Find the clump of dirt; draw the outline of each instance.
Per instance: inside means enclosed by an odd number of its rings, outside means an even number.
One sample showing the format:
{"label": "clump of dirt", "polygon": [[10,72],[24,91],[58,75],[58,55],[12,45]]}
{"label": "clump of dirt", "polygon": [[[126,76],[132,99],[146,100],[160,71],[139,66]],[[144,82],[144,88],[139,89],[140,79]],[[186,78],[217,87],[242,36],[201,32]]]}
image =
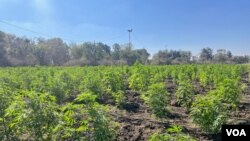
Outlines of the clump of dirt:
{"label": "clump of dirt", "polygon": [[121,109],[123,109],[127,111],[128,112],[135,112],[133,113],[139,112],[140,109],[142,109],[143,102],[139,97],[140,94],[138,92],[130,91],[132,90],[127,90],[125,94],[125,100],[123,104],[118,107]]}
{"label": "clump of dirt", "polygon": [[171,94],[171,93],[175,93],[177,89],[177,84],[173,82],[172,78],[167,78],[165,82],[166,84],[167,91]]}

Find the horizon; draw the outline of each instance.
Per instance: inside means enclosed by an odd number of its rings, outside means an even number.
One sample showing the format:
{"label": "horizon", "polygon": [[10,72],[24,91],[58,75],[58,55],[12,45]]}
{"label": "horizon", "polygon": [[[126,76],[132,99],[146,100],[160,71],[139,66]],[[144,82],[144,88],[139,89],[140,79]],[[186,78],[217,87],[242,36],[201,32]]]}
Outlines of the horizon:
{"label": "horizon", "polygon": [[213,48],[214,54],[217,49],[224,49],[229,50],[235,55],[250,55],[250,44],[249,40],[250,36],[250,30],[248,26],[250,23],[249,10],[250,1],[245,0],[233,1],[224,0],[220,1],[211,0],[203,1],[195,0],[191,2],[180,0],[170,0],[166,1],[162,0],[153,1],[135,1],[131,0],[125,1],[106,0],[102,3],[95,0],[91,1],[85,1],[75,0],[71,1],[47,0],[26,0],[22,1],[12,0],[0,0],[0,12],[5,14],[0,15],[0,30],[6,33],[13,34],[20,37],[24,36],[31,39],[35,39],[39,37],[47,38],[59,37],[68,43],[73,42],[79,43],[84,42],[102,42],[110,46],[115,43],[124,44],[128,43],[128,29],[132,28],[131,41],[135,49],[146,48],[151,55],[156,53],[160,50],[176,50],[191,51],[193,56],[197,56],[201,49],[207,47]]}

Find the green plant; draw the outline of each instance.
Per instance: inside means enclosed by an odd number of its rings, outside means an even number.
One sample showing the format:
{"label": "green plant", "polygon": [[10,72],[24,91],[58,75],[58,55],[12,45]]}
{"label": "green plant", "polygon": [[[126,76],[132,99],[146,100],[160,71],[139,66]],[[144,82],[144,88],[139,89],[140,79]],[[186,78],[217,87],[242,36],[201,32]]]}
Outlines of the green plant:
{"label": "green plant", "polygon": [[150,86],[149,87],[148,91],[142,95],[142,97],[144,100],[149,106],[155,116],[161,118],[165,116],[168,112],[167,107],[168,96],[168,92],[166,91],[165,84],[163,83],[156,83],[158,84],[153,84]]}
{"label": "green plant", "polygon": [[52,137],[52,131],[55,126],[57,123],[57,107],[55,103],[55,97],[51,96],[47,94],[34,92],[32,91],[21,91],[20,93],[13,98],[15,102],[11,103],[11,104],[6,110],[5,117],[11,119],[8,126],[9,126],[14,133],[16,135],[20,138],[32,139],[37,140],[50,140]]}
{"label": "green plant", "polygon": [[154,134],[150,136],[149,141],[197,141],[194,138],[189,135],[182,133],[182,128],[180,126],[176,125],[173,126],[167,129],[166,133],[154,133]]}
{"label": "green plant", "polygon": [[116,133],[115,129],[116,124],[110,120],[109,116],[107,115],[105,111],[103,111],[100,107],[100,105],[95,105],[89,109],[88,113],[90,117],[90,121],[91,131],[93,131],[93,135],[92,138],[96,141],[111,141],[115,139],[115,135]]}
{"label": "green plant", "polygon": [[0,88],[0,140],[5,140],[9,141],[11,140],[15,140],[15,136],[16,137],[13,133],[12,129],[8,126],[11,122],[11,119],[5,116],[6,112],[6,109],[11,105],[13,98],[12,98],[15,94],[8,86],[6,83],[2,82],[1,81]]}
{"label": "green plant", "polygon": [[190,114],[192,118],[194,123],[198,124],[201,128],[203,130],[208,133],[214,134],[219,132],[222,124],[225,123],[225,122],[227,118],[228,112],[225,105],[216,97],[213,96],[214,94],[213,90],[211,93],[206,96],[201,96],[196,99],[193,103],[191,108],[191,112]]}
{"label": "green plant", "polygon": [[90,119],[87,116],[87,110],[83,105],[77,104],[68,103],[60,109],[59,122],[53,130],[53,139],[56,140],[87,140],[86,138],[90,135],[86,134],[88,133],[88,123]]}
{"label": "green plant", "polygon": [[206,72],[200,72],[199,79],[203,87],[206,87],[208,84],[208,80]]}
{"label": "green plant", "polygon": [[105,93],[105,94],[109,95],[115,100],[116,104],[121,105],[124,100],[125,97],[124,96],[125,87],[124,82],[120,74],[116,72],[108,71],[103,73],[105,74],[104,75],[102,79],[102,87]]}
{"label": "green plant", "polygon": [[240,100],[242,91],[241,87],[236,79],[226,79],[221,82],[216,90],[216,95],[220,100],[221,102],[226,103],[230,105],[235,108],[236,108]]}
{"label": "green plant", "polygon": [[191,105],[193,101],[194,90],[191,82],[187,80],[182,80],[184,81],[180,81],[179,84],[179,85],[176,92],[176,99],[178,104],[186,107],[187,110],[189,110]]}
{"label": "green plant", "polygon": [[70,103],[64,106],[61,110],[62,112],[60,117],[60,121],[59,123],[54,130],[55,135],[54,139],[57,140],[87,140],[106,141],[110,141],[114,139],[116,133],[115,130],[116,127],[116,123],[112,121],[111,120],[107,113],[108,109],[107,107],[101,105],[96,102],[96,96],[91,93],[92,92],[86,92],[76,96],[78,97],[74,100],[74,104]]}
{"label": "green plant", "polygon": [[134,90],[144,92],[142,91],[146,91],[150,83],[150,76],[148,70],[144,66],[137,64],[134,67],[133,65],[132,74],[129,78],[129,87]]}
{"label": "green plant", "polygon": [[[112,117],[109,114],[111,108],[106,105],[121,104],[125,99],[126,85],[128,82],[128,89],[141,92],[141,97],[149,107],[154,115],[159,118],[164,118],[168,113],[167,105],[169,96],[166,87],[166,83],[173,83],[178,85],[176,94],[177,102],[191,111],[190,115],[195,123],[208,133],[218,133],[220,125],[226,121],[228,113],[235,109],[239,103],[242,92],[242,78],[249,70],[249,65],[207,65],[190,65],[144,66],[137,63],[133,66],[123,66],[119,67],[115,66],[53,67],[12,67],[0,68],[0,140],[83,140],[114,140],[117,123],[112,121]],[[162,134],[156,133],[151,137],[160,140],[176,139],[177,132],[180,128],[174,127]],[[201,83],[205,91],[211,90],[208,94],[198,97],[196,101],[193,92],[192,83],[196,84],[197,80]],[[185,136],[182,132],[178,134]]]}

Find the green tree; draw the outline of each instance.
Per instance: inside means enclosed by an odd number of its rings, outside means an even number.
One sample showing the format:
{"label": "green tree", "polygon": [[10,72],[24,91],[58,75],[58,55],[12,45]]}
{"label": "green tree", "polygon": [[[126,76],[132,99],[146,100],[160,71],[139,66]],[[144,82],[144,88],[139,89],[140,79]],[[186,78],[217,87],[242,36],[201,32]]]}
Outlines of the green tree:
{"label": "green tree", "polygon": [[69,52],[69,48],[66,43],[63,42],[62,39],[58,38],[54,38],[46,40],[41,38],[37,40],[38,41],[35,52],[35,56],[36,56],[41,66],[42,65],[52,65],[59,66],[65,64],[70,59]]}
{"label": "green tree", "polygon": [[204,63],[211,62],[213,58],[213,50],[210,48],[203,48],[200,54],[199,58],[199,62]]}
{"label": "green tree", "polygon": [[112,59],[112,60],[117,61],[115,60],[120,60],[121,58],[121,46],[119,44],[115,43],[113,46],[112,51],[112,55],[111,53]]}
{"label": "green tree", "polygon": [[191,52],[187,51],[183,51],[169,50],[165,50],[161,51],[161,49],[158,53],[154,54],[153,58],[152,59],[152,64],[158,65],[171,64],[183,64],[190,63],[191,59]]}
{"label": "green tree", "polygon": [[1,31],[0,32],[0,66],[5,66],[9,64],[6,58],[6,53],[5,46],[6,42],[4,38],[5,38],[5,33]]}
{"label": "green tree", "polygon": [[143,64],[148,64],[149,62],[148,57],[149,59],[150,54],[148,53],[146,49],[138,49],[134,50],[134,51],[137,57],[136,61],[137,61]]}
{"label": "green tree", "polygon": [[231,63],[232,55],[232,53],[231,52],[224,49],[218,49],[217,52],[213,57],[213,61],[216,63]]}

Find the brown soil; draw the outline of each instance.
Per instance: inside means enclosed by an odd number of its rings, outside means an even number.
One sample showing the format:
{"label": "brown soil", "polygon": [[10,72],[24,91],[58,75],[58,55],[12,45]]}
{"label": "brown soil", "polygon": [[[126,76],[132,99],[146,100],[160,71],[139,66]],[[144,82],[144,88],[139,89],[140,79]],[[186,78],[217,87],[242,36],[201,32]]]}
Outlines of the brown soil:
{"label": "brown soil", "polygon": [[[178,106],[175,102],[175,95],[174,97],[176,91],[177,85],[170,80],[166,80],[167,90],[170,94],[170,103],[169,107],[170,113],[163,120],[157,119],[152,116],[151,112],[147,106],[143,102],[140,98],[140,93],[129,90],[126,91],[126,99],[124,105],[117,110],[111,112],[111,114],[116,122],[119,122],[121,126],[120,127],[116,140],[119,141],[145,141],[149,139],[150,135],[156,132],[162,132],[169,127],[173,125],[179,125],[183,127],[183,132],[192,136],[201,141],[211,140],[220,141],[220,135],[210,135],[206,134],[200,130],[197,126],[192,123],[191,119],[185,109],[185,108]],[[242,81],[248,87],[244,90],[244,94],[238,108],[235,112],[231,113],[228,123],[235,124],[250,124],[250,83],[248,80],[247,74]],[[208,91],[203,88],[197,83],[196,88],[197,94],[204,94]]]}

